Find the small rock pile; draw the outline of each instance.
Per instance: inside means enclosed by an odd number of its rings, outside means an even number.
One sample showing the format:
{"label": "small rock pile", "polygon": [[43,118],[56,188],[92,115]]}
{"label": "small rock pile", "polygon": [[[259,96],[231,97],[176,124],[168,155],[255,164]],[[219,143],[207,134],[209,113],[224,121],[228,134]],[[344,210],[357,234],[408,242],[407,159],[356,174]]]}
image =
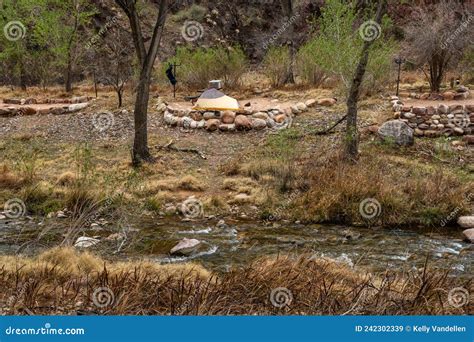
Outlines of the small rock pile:
{"label": "small rock pile", "polygon": [[[0,117],[26,116],[37,115],[53,114],[57,115],[77,112],[88,107],[90,98],[83,96],[79,97],[74,97],[70,99],[37,99],[33,98],[23,99],[3,99],[3,104],[8,105],[14,105],[10,106],[0,107]],[[55,105],[50,107],[41,106],[41,108],[35,105],[46,105],[48,104]],[[61,104],[65,106],[57,106]]]}
{"label": "small rock pile", "polygon": [[472,134],[474,130],[474,105],[453,104],[453,105],[440,104],[436,107],[432,106],[420,107],[405,106],[396,96],[391,96],[391,102],[395,113],[394,117],[404,122],[413,129],[415,136],[435,137],[456,135],[459,136]]}
{"label": "small rock pile", "polygon": [[182,127],[188,129],[205,129],[211,132],[219,130],[225,132],[271,129],[283,129],[291,127],[293,117],[305,112],[311,107],[316,105],[329,106],[336,104],[336,99],[324,99],[320,100],[310,99],[305,102],[301,102],[282,110],[277,106],[273,106],[263,110],[254,109],[249,105],[242,108],[236,111],[201,111],[190,109],[179,109],[161,102],[157,104],[157,109],[164,114],[164,120],[167,125],[174,127]]}

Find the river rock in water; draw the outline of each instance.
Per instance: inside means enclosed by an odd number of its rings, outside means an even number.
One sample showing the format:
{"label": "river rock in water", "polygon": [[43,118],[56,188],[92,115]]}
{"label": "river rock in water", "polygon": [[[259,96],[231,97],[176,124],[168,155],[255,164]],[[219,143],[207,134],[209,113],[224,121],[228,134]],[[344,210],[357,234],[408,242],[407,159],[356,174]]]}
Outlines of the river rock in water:
{"label": "river rock in water", "polygon": [[467,229],[463,231],[463,234],[465,238],[465,240],[471,243],[474,243],[474,228],[470,228],[472,229]]}
{"label": "river rock in water", "polygon": [[86,248],[91,247],[99,243],[101,241],[99,240],[91,237],[87,237],[83,236],[84,237],[79,237],[76,241],[74,245],[74,247],[82,248]]}
{"label": "river rock in water", "polygon": [[171,249],[170,254],[175,255],[181,255],[188,256],[198,249],[202,242],[196,239],[192,239],[184,238],[175,246]]}

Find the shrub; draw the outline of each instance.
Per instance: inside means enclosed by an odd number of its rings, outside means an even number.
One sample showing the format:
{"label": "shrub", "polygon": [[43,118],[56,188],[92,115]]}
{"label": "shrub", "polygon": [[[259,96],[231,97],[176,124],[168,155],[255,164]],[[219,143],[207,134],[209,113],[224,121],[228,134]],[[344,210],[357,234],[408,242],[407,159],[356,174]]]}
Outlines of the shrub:
{"label": "shrub", "polygon": [[192,6],[187,9],[179,11],[176,15],[173,16],[173,19],[178,22],[186,20],[190,20],[201,21],[203,20],[207,12],[206,8],[197,4],[193,4]]}
{"label": "shrub", "polygon": [[[396,165],[385,158],[381,158],[374,150],[371,153],[361,158],[358,164],[349,164],[335,156],[319,164],[306,166],[307,174],[304,178],[308,180],[309,191],[295,200],[294,205],[295,209],[294,216],[299,218],[303,217],[309,221],[327,222],[376,224],[381,224],[385,226],[403,226],[414,225],[439,226],[443,218],[449,217],[452,212],[458,208],[458,215],[467,211],[467,204],[464,197],[473,183],[465,183],[449,173],[441,169],[429,170],[414,168],[409,165]],[[360,211],[360,206],[363,201],[369,199],[374,199],[380,204],[378,216],[372,220],[365,220]]]}
{"label": "shrub", "polygon": [[220,47],[204,49],[200,48],[194,50],[187,48],[181,48],[177,50],[176,56],[167,61],[163,66],[162,76],[164,74],[164,70],[168,67],[169,63],[176,63],[180,65],[178,71],[177,80],[190,88],[207,88],[209,80],[216,79],[222,79],[225,83],[227,87],[234,88],[239,86],[243,75],[247,66],[247,59],[242,49],[238,46],[229,48]]}
{"label": "shrub", "polygon": [[327,78],[327,73],[323,69],[319,63],[320,56],[319,55],[319,49],[314,40],[313,40],[302,46],[298,52],[296,62],[296,68],[297,72],[301,77],[304,82],[316,86],[321,86]]}
{"label": "shrub", "polygon": [[273,87],[278,87],[284,84],[288,74],[290,67],[291,63],[291,59],[290,52],[288,47],[271,47],[268,51],[263,60],[264,74],[269,78],[271,83]]}
{"label": "shrub", "polygon": [[[343,86],[344,90],[348,90],[351,84],[353,76],[364,42],[359,33],[359,26],[355,6],[346,4],[343,0],[330,0],[324,8],[319,24],[320,28],[318,34],[311,38],[307,44],[303,46],[299,53],[300,61],[305,61],[309,64],[302,74],[303,78],[309,79],[314,70],[321,72],[338,78]],[[363,92],[376,89],[388,79],[392,61],[392,56],[395,51],[396,46],[393,40],[386,37],[384,32],[388,32],[391,25],[389,19],[385,18],[380,31],[380,35],[372,45],[370,58],[367,68],[363,86]]]}
{"label": "shrub", "polygon": [[465,51],[463,58],[461,62],[461,69],[464,75],[465,83],[469,84],[474,83],[474,47],[471,46],[470,48]]}

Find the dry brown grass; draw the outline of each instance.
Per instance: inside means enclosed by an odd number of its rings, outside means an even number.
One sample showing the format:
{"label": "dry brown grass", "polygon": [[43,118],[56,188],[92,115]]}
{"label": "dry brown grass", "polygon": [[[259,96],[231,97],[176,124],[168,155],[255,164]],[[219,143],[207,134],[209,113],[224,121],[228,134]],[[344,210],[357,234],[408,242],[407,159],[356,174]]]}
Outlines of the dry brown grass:
{"label": "dry brown grass", "polygon": [[295,201],[295,216],[311,221],[325,221],[347,223],[357,223],[364,221],[359,210],[360,203],[365,199],[372,198],[377,200],[381,206],[380,216],[373,222],[364,222],[373,224],[394,225],[412,225],[421,224],[426,226],[437,225],[459,206],[464,213],[468,208],[466,197],[474,183],[457,177],[440,167],[426,169],[407,164],[400,158],[381,157],[375,153],[369,152],[361,156],[357,164],[351,164],[343,161],[338,157],[329,158],[321,162],[310,163],[307,168],[306,186],[309,190]]}
{"label": "dry brown grass", "polygon": [[[270,257],[258,260],[243,268],[235,268],[224,274],[212,274],[196,264],[172,265],[159,265],[146,262],[124,263],[108,263],[88,253],[79,253],[70,249],[55,249],[33,259],[6,257],[0,258],[0,285],[4,290],[0,295],[0,302],[5,314],[22,314],[25,308],[36,314],[82,314],[211,315],[281,315],[339,315],[343,314],[360,315],[432,315],[473,314],[473,303],[468,304],[460,308],[454,308],[448,304],[447,295],[450,289],[461,286],[471,291],[471,280],[462,280],[431,270],[427,266],[422,270],[405,274],[390,272],[375,274],[353,270],[329,260],[314,260],[310,255]],[[272,290],[283,287],[291,291],[292,301],[282,308],[273,307],[270,297]],[[112,291],[113,297],[108,306],[100,308],[93,304],[93,294],[96,289],[105,287]]]}
{"label": "dry brown grass", "polygon": [[74,184],[77,180],[77,175],[72,172],[68,171],[63,173],[57,178],[57,184],[61,186],[68,186]]}
{"label": "dry brown grass", "polygon": [[177,178],[173,177],[164,179],[154,180],[147,181],[145,187],[142,192],[143,195],[151,195],[156,194],[161,191],[165,191],[172,192],[183,190],[184,191],[190,191],[199,192],[205,190],[205,185],[199,180],[195,177],[190,175],[186,175],[181,178]]}
{"label": "dry brown grass", "polygon": [[12,173],[7,166],[8,165],[3,165],[1,166],[0,167],[0,188],[16,189],[21,187],[24,183],[24,179],[15,174]]}

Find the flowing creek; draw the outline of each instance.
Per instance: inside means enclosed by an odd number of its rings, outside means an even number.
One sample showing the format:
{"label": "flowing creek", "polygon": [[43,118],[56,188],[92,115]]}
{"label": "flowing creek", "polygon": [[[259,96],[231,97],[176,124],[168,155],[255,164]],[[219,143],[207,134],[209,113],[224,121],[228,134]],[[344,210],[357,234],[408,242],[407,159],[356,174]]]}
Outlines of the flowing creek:
{"label": "flowing creek", "polygon": [[[143,258],[162,263],[171,263],[193,261],[201,263],[206,267],[219,271],[225,271],[232,266],[244,265],[261,256],[288,253],[305,253],[314,258],[323,257],[330,258],[354,267],[362,266],[375,271],[394,270],[407,270],[423,267],[427,257],[432,268],[450,270],[454,276],[471,277],[474,270],[474,246],[463,242],[458,231],[441,228],[429,231],[355,228],[333,225],[299,225],[295,224],[268,226],[258,223],[238,222],[219,227],[209,222],[202,223],[171,221],[159,223],[144,220],[140,225],[140,230],[135,234],[136,238],[130,246],[113,255],[113,259]],[[18,242],[15,236],[27,234],[37,236],[40,230],[34,221],[10,222],[0,220],[0,254],[14,254],[23,243]],[[203,242],[200,249],[188,257],[170,256],[169,251],[182,238],[193,238]],[[42,243],[28,249],[28,253],[34,253],[52,243]],[[94,235],[88,231],[87,236]],[[102,243],[98,243],[99,250]]]}

